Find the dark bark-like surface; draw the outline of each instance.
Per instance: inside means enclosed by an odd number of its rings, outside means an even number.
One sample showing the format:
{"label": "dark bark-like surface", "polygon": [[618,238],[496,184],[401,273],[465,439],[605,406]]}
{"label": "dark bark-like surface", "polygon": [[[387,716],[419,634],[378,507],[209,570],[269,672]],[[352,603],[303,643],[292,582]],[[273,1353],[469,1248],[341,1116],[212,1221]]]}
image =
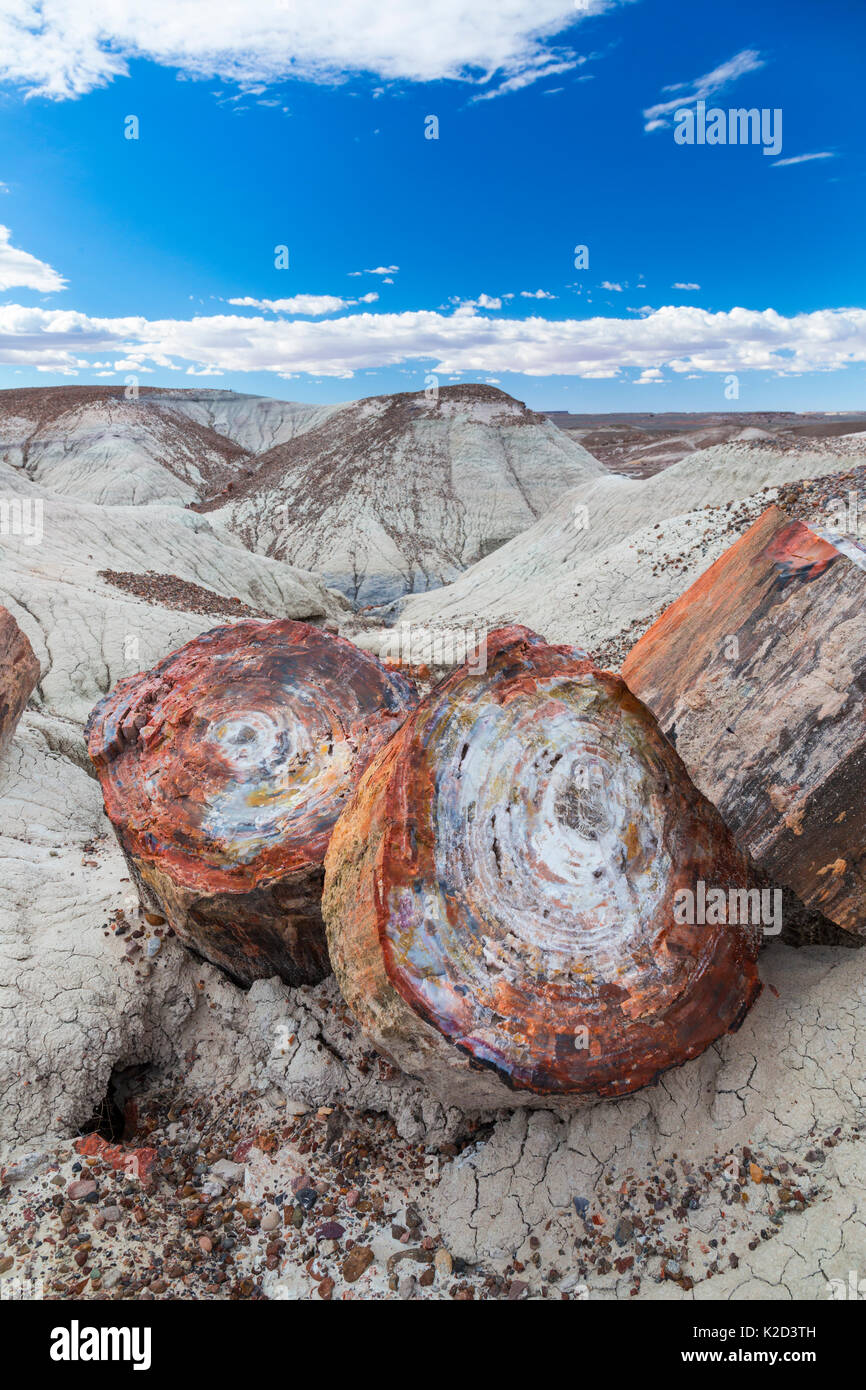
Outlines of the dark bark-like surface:
{"label": "dark bark-like surface", "polygon": [[4,755],[12,739],[19,720],[40,676],[40,666],[28,639],[7,609],[0,606],[0,759]]}
{"label": "dark bark-like surface", "polygon": [[717,806],[740,843],[770,880],[789,888],[801,902],[850,932],[866,933],[866,585],[866,553],[854,544],[814,530],[772,506],[642,637],[625,660],[622,676],[653,712],[682,757],[695,783]]}
{"label": "dark bark-like surface", "polygon": [[215,629],[167,657],[154,670],[123,681],[94,709],[87,726],[88,749],[101,781],[107,811],[146,904],[166,917],[183,943],[245,984],[276,973],[289,984],[316,983],[330,971],[320,909],[324,853],[336,818],[365,766],[415,704],[413,686],[346,640],[300,622],[255,620]]}
{"label": "dark bark-like surface", "polygon": [[748,868],[717,812],[696,789],[654,719],[617,676],[598,670],[575,648],[549,646],[525,628],[514,627],[488,636],[486,672],[461,667],[431,692],[371,765],[335,828],[327,856],[323,905],[332,962],[342,993],[373,1044],[448,1100],[468,1108],[623,1095],[703,1051],[714,1039],[738,1025],[760,990],[756,966],[758,930],[729,924],[679,924],[674,910],[678,892],[702,881],[729,890],[747,886]]}

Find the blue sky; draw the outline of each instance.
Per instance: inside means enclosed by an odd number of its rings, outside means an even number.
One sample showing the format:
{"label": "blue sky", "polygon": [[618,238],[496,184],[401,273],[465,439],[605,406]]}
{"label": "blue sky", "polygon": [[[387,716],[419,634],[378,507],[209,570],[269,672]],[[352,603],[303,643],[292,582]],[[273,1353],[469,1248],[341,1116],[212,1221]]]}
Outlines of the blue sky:
{"label": "blue sky", "polygon": [[[202,29],[200,5],[155,0],[140,13],[124,0],[9,0],[0,19],[0,225],[0,387],[138,378],[143,385],[219,386],[317,402],[423,387],[427,378],[493,381],[533,406],[579,410],[865,408],[866,319],[862,231],[866,209],[862,75],[866,14],[859,0],[735,0],[720,7],[672,0],[587,1],[582,10],[563,0],[409,0],[396,16],[369,0],[322,0],[315,8],[290,0],[254,0]],[[782,149],[766,156],[760,144],[678,145],[674,107],[693,110],[702,96],[708,107],[782,110]],[[575,246],[588,247],[589,267],[574,269]],[[438,118],[439,139],[425,139],[425,117]],[[123,138],[129,115],[139,119],[139,139]],[[289,247],[289,268],[274,267],[278,245]]]}

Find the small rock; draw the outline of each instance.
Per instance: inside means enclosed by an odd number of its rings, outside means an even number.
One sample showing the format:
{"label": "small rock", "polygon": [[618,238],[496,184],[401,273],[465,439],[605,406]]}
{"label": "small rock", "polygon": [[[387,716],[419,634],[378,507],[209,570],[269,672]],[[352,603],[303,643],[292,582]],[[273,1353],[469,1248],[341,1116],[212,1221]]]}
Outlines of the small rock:
{"label": "small rock", "polygon": [[213,1175],[222,1180],[229,1183],[239,1182],[244,1178],[245,1166],[222,1158],[211,1166],[210,1171]]}
{"label": "small rock", "polygon": [[355,1282],[373,1262],[374,1256],[372,1248],[356,1245],[347,1255],[343,1261],[341,1271],[344,1279],[348,1282]]}
{"label": "small rock", "polygon": [[91,1179],[81,1179],[71,1183],[66,1191],[68,1196],[72,1201],[85,1199],[97,1193],[97,1183]]}
{"label": "small rock", "polygon": [[31,1176],[40,1169],[49,1163],[49,1155],[42,1152],[32,1152],[23,1155],[13,1164],[3,1171],[3,1183],[6,1184],[20,1181]]}
{"label": "small rock", "polygon": [[433,1263],[434,1257],[432,1253],[420,1247],[409,1247],[393,1254],[388,1258],[387,1265],[389,1271],[393,1270],[397,1263],[404,1260],[410,1260],[421,1263]]}
{"label": "small rock", "polygon": [[261,1223],[261,1230],[267,1232],[272,1231],[278,1228],[280,1224],[280,1217],[278,1212],[274,1211],[269,1211],[263,1217]]}
{"label": "small rock", "polygon": [[633,1235],[633,1226],[631,1220],[627,1217],[622,1217],[617,1225],[614,1238],[620,1246],[627,1244],[631,1239]]}
{"label": "small rock", "polygon": [[447,1279],[452,1274],[453,1263],[451,1255],[449,1251],[443,1247],[436,1251],[434,1257],[434,1262],[435,1270],[441,1280]]}
{"label": "small rock", "polygon": [[405,1275],[398,1279],[398,1297],[402,1300],[409,1300],[413,1298],[415,1294],[416,1282],[414,1275]]}
{"label": "small rock", "polygon": [[340,1223],[332,1221],[321,1223],[316,1232],[316,1237],[320,1240],[329,1240],[336,1241],[340,1240],[345,1233],[345,1229]]}

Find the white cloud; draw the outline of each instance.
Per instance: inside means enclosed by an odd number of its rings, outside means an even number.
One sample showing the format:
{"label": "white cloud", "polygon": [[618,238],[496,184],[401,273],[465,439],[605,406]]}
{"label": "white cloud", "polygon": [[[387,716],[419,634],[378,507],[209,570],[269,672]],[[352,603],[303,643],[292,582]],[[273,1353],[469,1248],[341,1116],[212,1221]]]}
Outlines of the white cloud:
{"label": "white cloud", "polygon": [[27,288],[48,293],[64,289],[67,282],[49,265],[27,252],[12,247],[10,243],[11,233],[9,228],[0,225],[0,291],[5,291],[11,288]]}
{"label": "white cloud", "polygon": [[473,103],[493,99],[521,89],[541,79],[570,71],[588,61],[585,57],[569,52],[567,57],[558,59],[541,56],[535,61],[529,62],[523,70],[504,80],[496,88],[476,95],[471,99]]}
{"label": "white cloud", "polygon": [[765,61],[756,50],[743,50],[708,73],[691,81],[671,84],[663,88],[663,92],[678,94],[644,110],[645,130],[649,132],[669,126],[668,115],[680,107],[690,105],[700,100],[707,100],[747,73],[759,70],[765,66]]}
{"label": "white cloud", "polygon": [[700,284],[692,282],[675,282],[672,286],[672,288],[684,291],[699,291],[701,288]]}
{"label": "white cloud", "polygon": [[[533,292],[521,290],[519,295],[523,298],[541,300],[554,300],[557,296],[542,289]],[[514,296],[507,296],[510,298]]]}
{"label": "white cloud", "polygon": [[601,282],[601,288],[613,292],[623,292],[623,287],[621,284],[607,281]]}
{"label": "white cloud", "polygon": [[773,310],[735,309],[714,313],[691,306],[665,306],[638,320],[601,317],[552,321],[535,316],[526,319],[421,310],[398,313],[356,313],[318,321],[226,315],[199,316],[188,319],[96,318],[75,311],[0,305],[0,363],[55,372],[92,369],[92,362],[114,353],[147,369],[211,369],[229,373],[272,372],[284,377],[303,374],[344,378],[362,370],[431,362],[440,373],[567,375],[596,378],[667,367],[677,373],[769,371],[782,375],[834,370],[866,361],[866,309],[827,309],[786,317]]}
{"label": "white cloud", "polygon": [[260,93],[262,85],[291,77],[328,83],[351,73],[375,73],[380,79],[423,82],[454,79],[492,86],[494,75],[508,91],[575,64],[574,53],[550,44],[554,37],[589,14],[597,14],[626,0],[592,0],[577,11],[572,0],[484,0],[427,0],[422,11],[417,4],[382,5],[379,0],[332,0],[314,5],[307,0],[260,0],[209,6],[206,16],[193,0],[69,0],[4,0],[0,9],[0,80],[20,85],[27,94],[61,99],[79,96],[126,74],[131,58],[146,58],[194,78],[218,78]]}
{"label": "white cloud", "polygon": [[362,303],[366,304],[376,302],[379,296],[375,291],[355,299],[347,299],[332,295],[300,294],[292,297],[279,299],[260,299],[252,297],[231,298],[227,302],[234,307],[252,307],[276,314],[316,316],[330,314]]}
{"label": "white cloud", "polygon": [[501,297],[493,297],[483,293],[475,300],[459,300],[457,297],[451,300],[460,311],[480,309],[497,310],[501,309],[503,301]]}
{"label": "white cloud", "polygon": [[836,157],[833,152],[818,152],[776,160],[772,163],[771,167],[782,167],[795,165],[816,160],[822,160]]}

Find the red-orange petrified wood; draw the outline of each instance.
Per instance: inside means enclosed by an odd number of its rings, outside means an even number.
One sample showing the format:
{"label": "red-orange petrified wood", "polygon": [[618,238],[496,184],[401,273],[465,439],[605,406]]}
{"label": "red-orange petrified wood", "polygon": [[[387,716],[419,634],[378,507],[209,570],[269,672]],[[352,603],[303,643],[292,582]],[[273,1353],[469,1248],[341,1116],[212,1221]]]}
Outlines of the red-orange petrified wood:
{"label": "red-orange petrified wood", "polygon": [[748,885],[748,866],[712,805],[698,792],[650,713],[616,675],[598,670],[582,651],[548,644],[525,628],[509,627],[488,636],[485,668],[463,666],[432,690],[371,764],[336,826],[328,851],[323,905],[332,963],[344,997],[374,1045],[445,1098],[468,1108],[541,1103],[541,1097],[623,1096],[704,1050],[715,1038],[738,1025],[760,990],[756,966],[759,932],[752,924],[685,922],[676,910],[679,893],[705,883],[728,893]]}
{"label": "red-orange petrified wood", "polygon": [[412,685],[346,640],[300,622],[251,620],[211,630],[164,659],[154,670],[124,680],[92,712],[86,730],[89,752],[101,781],[107,811],[146,904],[164,915],[185,944],[244,983],[277,973],[289,984],[314,983],[330,972],[320,910],[324,854],[335,820],[363,769],[416,703]]}
{"label": "red-orange petrified wood", "polygon": [[855,542],[809,527],[772,505],[657,621],[627,654],[622,676],[655,714],[665,734],[674,742],[695,783],[716,805],[740,845],[768,878],[792,891],[803,905],[853,934],[866,937],[866,707],[866,551]]}

